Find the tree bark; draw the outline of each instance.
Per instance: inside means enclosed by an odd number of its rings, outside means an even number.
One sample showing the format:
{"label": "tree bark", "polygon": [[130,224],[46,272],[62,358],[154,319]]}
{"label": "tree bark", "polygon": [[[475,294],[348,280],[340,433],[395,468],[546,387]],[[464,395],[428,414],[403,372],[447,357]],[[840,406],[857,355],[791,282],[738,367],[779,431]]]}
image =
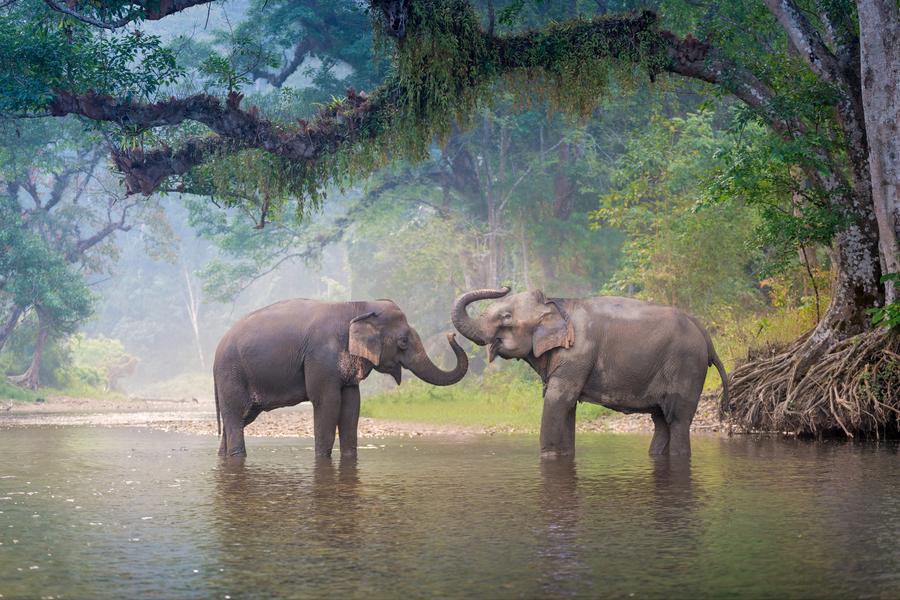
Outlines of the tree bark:
{"label": "tree bark", "polygon": [[[897,126],[900,121],[900,22],[896,0],[857,0],[860,32],[860,68],[862,84],[862,97],[868,146],[868,158],[874,210],[877,218],[882,265],[886,273],[900,273],[897,226],[900,218],[900,133]],[[886,302],[897,301],[897,291],[891,281],[886,283]]]}
{"label": "tree bark", "polygon": [[47,326],[46,319],[42,318],[39,308],[37,312],[39,323],[39,330],[32,357],[32,360],[27,370],[22,374],[18,376],[10,377],[10,381],[15,384],[34,390],[40,386],[40,372],[43,353],[49,333],[49,327]]}
{"label": "tree bark", "polygon": [[795,384],[802,380],[809,371],[834,343],[866,331],[871,328],[871,321],[865,308],[882,305],[884,297],[878,283],[881,271],[876,225],[869,212],[860,208],[855,220],[849,227],[836,235],[832,251],[833,271],[832,297],[828,309],[798,352],[791,379]]}
{"label": "tree bark", "polygon": [[24,311],[24,308],[19,305],[13,305],[11,312],[6,321],[0,329],[0,350],[2,350],[6,342],[15,328],[19,321],[19,319]]}

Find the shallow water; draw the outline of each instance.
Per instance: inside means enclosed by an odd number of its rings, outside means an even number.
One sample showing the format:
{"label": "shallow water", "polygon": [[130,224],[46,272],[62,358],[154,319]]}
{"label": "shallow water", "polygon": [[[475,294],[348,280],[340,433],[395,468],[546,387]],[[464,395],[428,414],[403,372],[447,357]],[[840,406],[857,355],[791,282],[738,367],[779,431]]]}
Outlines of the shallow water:
{"label": "shallow water", "polygon": [[771,439],[697,437],[692,461],[653,460],[646,456],[647,435],[580,435],[576,462],[540,462],[535,437],[385,440],[361,451],[358,462],[315,462],[308,440],[249,439],[250,456],[243,465],[219,463],[214,438],[122,428],[59,427],[0,430],[3,452],[0,487],[0,593],[4,597],[102,598],[113,597],[193,598],[340,597],[693,597],[897,597],[900,584],[900,464],[897,446],[802,442]]}

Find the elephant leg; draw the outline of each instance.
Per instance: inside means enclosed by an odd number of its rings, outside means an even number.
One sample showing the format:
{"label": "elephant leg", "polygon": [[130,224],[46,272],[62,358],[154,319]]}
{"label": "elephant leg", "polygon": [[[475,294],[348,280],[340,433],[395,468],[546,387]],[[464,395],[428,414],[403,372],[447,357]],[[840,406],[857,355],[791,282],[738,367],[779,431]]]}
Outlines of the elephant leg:
{"label": "elephant leg", "polygon": [[225,380],[219,388],[219,396],[222,424],[222,440],[220,444],[219,455],[230,457],[236,456],[241,457],[246,456],[246,450],[244,440],[244,421],[245,407],[250,404],[249,396],[244,386],[239,382]]}
{"label": "elephant leg", "polygon": [[670,434],[669,456],[691,456],[690,433],[690,421],[682,420],[676,420],[669,424]]}
{"label": "elephant leg", "polygon": [[540,433],[541,453],[542,457],[551,458],[563,456],[573,456],[575,451],[575,419],[578,394],[573,392],[557,380],[551,380],[545,388],[543,410]]}
{"label": "elephant leg", "polygon": [[651,415],[654,425],[654,434],[650,444],[649,455],[656,456],[667,455],[669,451],[670,433],[669,425],[666,420],[661,410],[657,408]]}
{"label": "elephant leg", "polygon": [[224,430],[226,438],[226,451],[225,455],[229,457],[246,457],[246,451],[244,439],[243,423],[233,423],[225,426]]}
{"label": "elephant leg", "polygon": [[668,420],[669,432],[670,432],[669,453],[670,456],[691,456],[690,428],[693,417],[697,407],[698,398],[695,402],[685,402],[679,399],[674,403],[674,409]]}
{"label": "elephant leg", "polygon": [[341,402],[341,388],[336,385],[320,391],[318,399],[314,404],[314,421],[315,453],[316,457],[330,458],[335,439],[336,430],[340,416]]}
{"label": "elephant leg", "polygon": [[340,442],[341,456],[349,458],[356,457],[357,450],[358,423],[360,407],[360,392],[357,386],[343,387],[342,392],[340,414],[338,426]]}

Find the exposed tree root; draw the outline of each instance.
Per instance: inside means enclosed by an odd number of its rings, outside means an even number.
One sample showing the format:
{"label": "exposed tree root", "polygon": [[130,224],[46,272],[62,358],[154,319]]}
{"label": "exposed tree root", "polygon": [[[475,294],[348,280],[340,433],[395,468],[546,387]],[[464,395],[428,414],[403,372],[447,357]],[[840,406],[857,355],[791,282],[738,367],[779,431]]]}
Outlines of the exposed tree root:
{"label": "exposed tree root", "polygon": [[805,435],[843,434],[849,437],[877,437],[900,433],[900,334],[876,330],[860,334],[835,343],[823,350],[816,343],[814,363],[810,365],[810,338],[809,334],[786,346],[754,353],[731,373],[731,418],[738,426],[750,431],[774,431]]}

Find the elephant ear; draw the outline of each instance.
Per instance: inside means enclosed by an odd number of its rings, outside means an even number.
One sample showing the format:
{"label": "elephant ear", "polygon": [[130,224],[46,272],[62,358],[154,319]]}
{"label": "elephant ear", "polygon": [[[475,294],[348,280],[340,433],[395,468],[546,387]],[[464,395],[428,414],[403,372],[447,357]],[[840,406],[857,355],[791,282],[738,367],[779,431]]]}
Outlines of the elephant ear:
{"label": "elephant ear", "polygon": [[575,337],[573,327],[565,310],[556,299],[546,300],[540,290],[534,293],[539,303],[548,309],[542,314],[533,334],[533,353],[536,358],[551,350],[557,348],[569,348],[573,345]]}
{"label": "elephant ear", "polygon": [[366,359],[376,366],[379,365],[382,348],[381,336],[375,325],[371,322],[371,318],[377,316],[373,311],[359,316],[351,320],[349,330],[349,353]]}

